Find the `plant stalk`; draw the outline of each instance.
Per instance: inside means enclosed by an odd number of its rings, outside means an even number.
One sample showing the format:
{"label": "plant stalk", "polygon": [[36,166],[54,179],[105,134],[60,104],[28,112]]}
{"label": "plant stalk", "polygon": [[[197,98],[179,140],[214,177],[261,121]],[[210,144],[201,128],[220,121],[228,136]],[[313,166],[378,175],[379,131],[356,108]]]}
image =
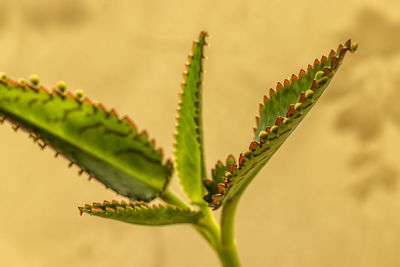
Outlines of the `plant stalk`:
{"label": "plant stalk", "polygon": [[224,267],[240,267],[240,261],[238,256],[235,237],[234,232],[234,220],[236,209],[238,204],[239,198],[233,198],[235,199],[230,199],[224,204],[222,212],[221,221],[221,259]]}
{"label": "plant stalk", "polygon": [[165,202],[179,207],[186,208],[190,208],[188,204],[186,202],[173,192],[168,189],[166,189],[160,196],[161,199]]}
{"label": "plant stalk", "polygon": [[[200,219],[198,223],[192,226],[199,232],[218,254],[219,254],[221,240],[219,227],[216,222],[215,219],[210,210],[206,205],[200,208],[203,213],[204,217]],[[173,192],[167,189],[160,197],[164,202],[185,208],[189,208],[191,207],[178,196]]]}
{"label": "plant stalk", "polygon": [[[193,226],[211,246],[217,254],[218,257],[223,267],[240,267],[240,261],[237,253],[236,242],[234,236],[234,218],[236,209],[239,199],[227,201],[222,211],[221,226],[221,230],[216,222],[211,210],[206,206],[201,206],[200,208],[204,215],[197,224],[193,224]],[[167,190],[159,197],[167,203],[186,208],[191,208],[188,204],[184,202],[181,198],[171,191]]]}

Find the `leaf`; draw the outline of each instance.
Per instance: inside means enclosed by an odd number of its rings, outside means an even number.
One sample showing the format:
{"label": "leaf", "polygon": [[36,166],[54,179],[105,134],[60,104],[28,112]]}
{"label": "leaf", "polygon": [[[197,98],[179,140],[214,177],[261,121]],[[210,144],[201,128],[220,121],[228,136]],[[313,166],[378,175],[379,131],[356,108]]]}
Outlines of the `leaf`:
{"label": "leaf", "polygon": [[201,216],[201,212],[196,212],[190,209],[173,206],[168,205],[168,206],[163,205],[155,206],[149,206],[142,202],[129,202],[131,203],[112,201],[113,202],[104,201],[103,204],[98,203],[94,203],[91,205],[86,204],[84,207],[79,207],[81,214],[86,213],[92,215],[121,221],[133,224],[146,225],[162,225],[188,223],[196,223]]}
{"label": "leaf", "polygon": [[0,84],[0,114],[15,125],[15,129],[19,128],[28,132],[35,142],[39,143],[42,148],[49,146],[56,150],[56,155],[62,155],[71,161],[70,165],[77,164],[81,169],[81,173],[87,173],[118,193],[131,199],[149,201],[158,195],[166,186],[172,171],[172,165],[169,159],[166,163],[162,163],[162,151],[154,148],[154,140],[149,141],[146,132],[139,132],[131,120],[127,117],[120,119],[114,110],[107,110],[103,105],[92,102],[87,98],[82,99],[82,93],[78,91],[76,97],[69,92],[65,92],[65,85],[60,84],[59,89],[54,89],[50,92],[38,84],[38,79],[34,77],[31,85],[24,81],[16,82],[7,78],[3,75]]}
{"label": "leaf", "polygon": [[200,204],[204,203],[202,197],[204,193],[204,188],[201,180],[206,177],[204,159],[201,108],[202,70],[203,68],[202,63],[204,56],[203,49],[206,44],[206,39],[207,33],[201,32],[198,41],[193,43],[192,53],[186,66],[186,71],[184,75],[184,82],[182,85],[182,90],[180,96],[180,102],[178,110],[176,130],[174,150],[175,162],[175,167],[184,192],[193,203]]}
{"label": "leaf", "polygon": [[222,184],[223,183],[223,179],[225,172],[229,171],[229,168],[230,164],[235,164],[236,162],[235,158],[231,155],[229,155],[226,160],[225,164],[220,161],[218,161],[214,169],[212,169],[212,180],[204,179],[203,182],[208,192],[203,198],[206,202],[208,202],[212,204],[212,196],[219,193],[218,186],[218,184]]}
{"label": "leaf", "polygon": [[316,59],[313,66],[309,65],[307,71],[301,70],[298,76],[292,75],[290,81],[286,79],[283,84],[277,83],[276,90],[270,89],[269,97],[264,96],[264,104],[260,104],[260,116],[256,118],[257,126],[255,129],[255,134],[254,141],[250,143],[249,150],[241,153],[237,164],[229,164],[229,171],[226,171],[221,183],[209,190],[210,194],[218,190],[218,193],[212,195],[210,199],[206,194],[206,199],[211,207],[217,208],[227,201],[240,196],[247,186],[298,125],[304,117],[317,101],[333,77],[341,63],[347,51],[354,52],[357,48],[356,44],[352,45],[349,39],[345,44],[338,47],[337,52],[332,50],[328,58],[323,56],[320,61]]}

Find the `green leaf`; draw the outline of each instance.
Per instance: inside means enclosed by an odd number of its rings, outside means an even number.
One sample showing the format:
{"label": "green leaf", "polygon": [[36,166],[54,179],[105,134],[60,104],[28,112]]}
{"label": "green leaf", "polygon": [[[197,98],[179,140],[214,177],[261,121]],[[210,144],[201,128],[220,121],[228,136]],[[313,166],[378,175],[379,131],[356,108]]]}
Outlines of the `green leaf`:
{"label": "green leaf", "polygon": [[79,207],[81,214],[86,213],[92,215],[121,221],[133,224],[146,225],[162,225],[188,223],[197,223],[201,216],[201,212],[196,212],[190,209],[173,206],[168,205],[168,206],[163,205],[155,206],[149,206],[142,202],[129,202],[131,203],[112,201],[113,202],[104,201],[103,205],[99,203],[94,203],[91,205],[86,204],[84,207]]}
{"label": "green leaf", "polygon": [[229,155],[226,160],[225,164],[220,161],[218,161],[214,169],[212,169],[212,179],[204,179],[203,182],[208,192],[203,198],[206,202],[211,203],[212,203],[212,196],[219,193],[218,186],[218,184],[222,184],[223,182],[223,178],[225,174],[225,172],[229,171],[229,166],[236,163],[236,161],[233,155]]}
{"label": "green leaf", "polygon": [[182,91],[180,95],[180,102],[178,110],[174,150],[175,162],[175,167],[183,189],[186,194],[191,201],[196,204],[204,204],[202,197],[205,191],[201,180],[206,177],[205,168],[203,146],[203,140],[201,110],[202,68],[202,63],[204,56],[203,49],[206,44],[206,39],[207,33],[201,32],[198,41],[193,43],[192,54],[189,58],[186,71],[184,75],[184,82],[182,85]]}
{"label": "green leaf", "polygon": [[81,172],[87,173],[118,193],[131,199],[149,201],[158,195],[166,186],[172,171],[172,165],[170,161],[162,163],[162,151],[154,149],[154,141],[149,141],[146,132],[139,132],[131,120],[126,117],[120,119],[114,110],[108,110],[101,105],[82,97],[82,91],[73,96],[70,92],[65,92],[65,84],[61,83],[50,92],[39,85],[38,77],[31,77],[31,85],[22,80],[16,82],[7,78],[3,75],[0,84],[0,114],[15,125],[16,129],[26,130],[41,147],[50,146],[56,151],[56,155],[62,155],[81,168]]}
{"label": "green leaf", "polygon": [[[293,75],[290,80],[285,80],[283,84],[278,83],[276,90],[270,89],[269,97],[264,96],[264,104],[260,104],[260,116],[256,118],[257,126],[255,129],[255,136],[247,151],[241,153],[237,164],[230,164],[229,171],[226,171],[221,183],[209,191],[212,195],[211,200],[206,194],[205,198],[213,208],[218,208],[225,202],[231,199],[240,197],[247,186],[273,155],[293,131],[317,101],[333,77],[341,63],[347,51],[355,52],[357,45],[352,45],[349,39],[345,44],[338,47],[337,52],[332,50],[328,58],[323,56],[320,61],[316,59],[313,66],[309,65],[307,71],[301,70],[299,76]],[[213,194],[217,189],[219,193]]]}

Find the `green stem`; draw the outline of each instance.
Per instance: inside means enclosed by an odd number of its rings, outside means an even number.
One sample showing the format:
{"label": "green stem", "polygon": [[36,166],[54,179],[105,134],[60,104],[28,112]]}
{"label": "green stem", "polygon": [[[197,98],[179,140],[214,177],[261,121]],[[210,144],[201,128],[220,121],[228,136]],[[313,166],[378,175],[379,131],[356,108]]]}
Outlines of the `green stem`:
{"label": "green stem", "polygon": [[202,212],[203,212],[204,216],[198,223],[197,225],[193,225],[196,230],[197,230],[205,237],[209,244],[210,244],[217,254],[219,253],[221,240],[220,229],[213,216],[210,209],[206,206],[201,208]]}
{"label": "green stem", "polygon": [[[240,267],[240,263],[238,257],[234,235],[234,216],[239,199],[226,202],[222,212],[221,227],[222,225],[221,231],[210,209],[206,206],[201,206],[200,208],[204,215],[197,224],[193,224],[193,226],[211,246],[217,254],[221,262],[223,267]],[[167,203],[186,208],[191,207],[174,193],[168,190],[166,190],[160,197]]]}
{"label": "green stem", "polygon": [[[220,235],[220,230],[210,210],[207,206],[205,206],[200,208],[204,215],[197,224],[193,224],[193,226],[205,239],[212,247],[218,254],[221,240]],[[181,207],[186,208],[190,208],[190,206],[174,193],[167,189],[160,197],[164,202],[171,204]]]}
{"label": "green stem", "polygon": [[234,220],[236,209],[238,204],[239,198],[233,198],[235,199],[230,199],[224,204],[222,212],[221,221],[221,252],[223,260],[223,266],[236,267],[240,267],[240,263],[237,251],[236,242],[234,234]]}
{"label": "green stem", "polygon": [[186,202],[173,192],[168,189],[166,189],[160,196],[161,199],[165,202],[169,204],[170,204],[184,208],[190,208],[188,204]]}

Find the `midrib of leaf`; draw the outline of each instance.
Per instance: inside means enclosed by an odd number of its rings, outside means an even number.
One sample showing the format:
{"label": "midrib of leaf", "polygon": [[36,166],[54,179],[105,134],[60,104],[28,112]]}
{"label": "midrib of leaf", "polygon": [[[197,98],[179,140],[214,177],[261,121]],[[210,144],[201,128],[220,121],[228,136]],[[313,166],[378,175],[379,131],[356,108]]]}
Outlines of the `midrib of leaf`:
{"label": "midrib of leaf", "polygon": [[[62,96],[55,92],[51,95],[43,90],[31,88],[7,81],[2,81],[3,90],[10,90],[2,95],[1,101],[9,101],[4,105],[10,110],[6,111],[2,106],[3,112],[17,122],[22,124],[28,129],[37,133],[47,142],[54,146],[57,151],[64,152],[71,160],[75,160],[66,150],[86,161],[87,165],[98,167],[103,170],[91,169],[78,161],[80,167],[118,193],[134,199],[150,200],[165,186],[168,179],[168,162],[164,166],[161,161],[161,154],[154,150],[144,134],[137,132],[135,128],[131,128],[128,121],[121,120],[112,112],[107,113],[100,107],[93,107],[88,100],[76,100],[69,94]],[[122,138],[123,144],[132,145],[131,149],[136,149],[134,158],[143,157],[137,164],[150,164],[158,169],[150,171],[136,167],[144,172],[137,172],[127,166],[129,159],[125,156],[121,156],[121,162],[116,160],[117,156],[112,153],[109,158],[103,156],[113,152],[109,150],[111,145]],[[127,135],[122,137],[109,136],[102,140],[102,130],[96,130],[98,134],[89,133],[83,140],[97,138],[90,143],[95,145],[102,141],[111,143],[105,146],[101,145],[104,151],[90,147],[80,140],[76,131],[80,126],[89,124],[95,122],[102,123],[101,129],[118,131],[130,129]],[[65,110],[73,109],[78,107],[82,108],[77,112],[71,112],[65,122],[49,123],[54,119],[59,120]],[[46,109],[29,108],[28,101],[33,99],[37,101],[36,105],[45,105],[40,102],[49,100]],[[56,101],[63,97],[62,107],[54,107]],[[115,177],[99,177],[93,173],[101,175],[106,174],[110,176],[114,173]],[[103,121],[102,115],[109,117],[103,120],[115,120],[117,121]],[[72,128],[68,126],[73,126],[74,118],[78,124]],[[155,173],[158,177],[148,176]],[[130,141],[126,138],[134,138]],[[159,181],[162,177],[164,182]],[[45,113],[52,111],[52,114]],[[75,117],[70,121],[71,116]],[[112,170],[119,170],[116,173]]]}
{"label": "midrib of leaf", "polygon": [[[22,118],[24,117],[19,116],[17,120],[25,121],[25,124],[35,125],[36,128],[40,128],[42,132],[46,132],[50,136],[52,136],[58,139],[64,143],[66,143],[72,146],[76,149],[85,152],[85,153],[94,157],[114,167],[124,171],[135,176],[140,180],[147,183],[156,190],[157,190],[156,184],[152,183],[147,180],[138,177],[140,174],[127,169],[122,165],[117,162],[110,159],[106,157],[102,157],[98,150],[90,148],[83,143],[78,144],[74,138],[68,138],[62,134],[56,131],[52,132],[48,130],[46,126],[36,121],[30,121],[28,122]],[[7,115],[14,116],[9,114]],[[147,177],[150,178],[152,177]]]}

